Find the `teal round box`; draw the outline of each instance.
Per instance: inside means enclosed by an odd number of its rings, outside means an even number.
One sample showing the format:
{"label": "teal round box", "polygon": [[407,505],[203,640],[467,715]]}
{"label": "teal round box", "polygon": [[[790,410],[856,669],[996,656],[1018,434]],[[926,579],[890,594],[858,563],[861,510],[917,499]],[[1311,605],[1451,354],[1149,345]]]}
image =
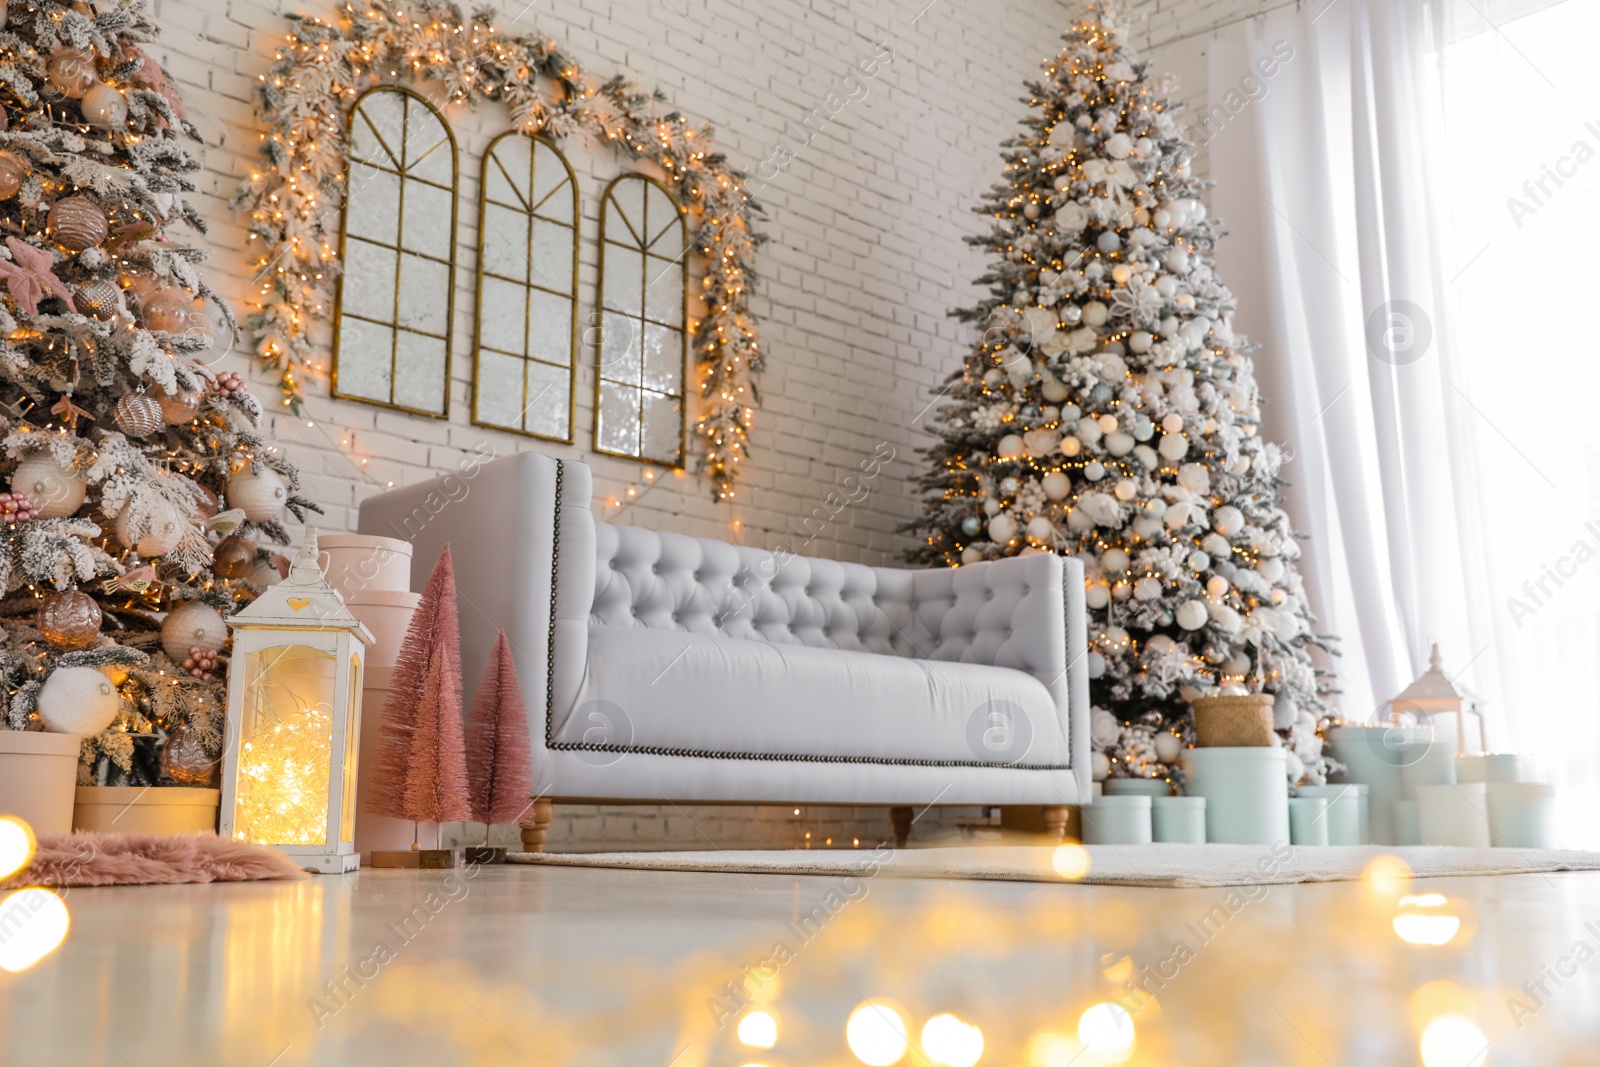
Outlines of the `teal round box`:
{"label": "teal round box", "polygon": [[1264,747],[1190,748],[1183,753],[1183,765],[1187,775],[1187,794],[1206,798],[1207,842],[1273,845],[1290,843],[1286,752],[1282,748]]}

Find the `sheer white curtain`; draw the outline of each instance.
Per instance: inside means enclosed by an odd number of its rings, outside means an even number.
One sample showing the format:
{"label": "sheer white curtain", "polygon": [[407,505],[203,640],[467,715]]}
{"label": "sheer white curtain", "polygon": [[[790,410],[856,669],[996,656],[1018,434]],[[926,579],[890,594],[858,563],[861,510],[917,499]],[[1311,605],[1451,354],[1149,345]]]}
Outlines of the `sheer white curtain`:
{"label": "sheer white curtain", "polygon": [[1291,514],[1307,534],[1306,575],[1313,602],[1345,651],[1334,665],[1346,715],[1362,719],[1424,668],[1430,644],[1440,643],[1447,669],[1489,701],[1491,747],[1537,752],[1570,801],[1581,802],[1600,772],[1600,552],[1600,513],[1600,432],[1586,416],[1589,397],[1600,396],[1600,366],[1586,328],[1600,275],[1600,157],[1600,67],[1581,54],[1600,34],[1600,4],[1574,0],[1318,0],[1250,22],[1209,53],[1209,114],[1191,119],[1209,149],[1215,212],[1233,234],[1219,250],[1219,270],[1241,299],[1236,323],[1262,344],[1257,371],[1268,400],[1266,434],[1293,445]]}

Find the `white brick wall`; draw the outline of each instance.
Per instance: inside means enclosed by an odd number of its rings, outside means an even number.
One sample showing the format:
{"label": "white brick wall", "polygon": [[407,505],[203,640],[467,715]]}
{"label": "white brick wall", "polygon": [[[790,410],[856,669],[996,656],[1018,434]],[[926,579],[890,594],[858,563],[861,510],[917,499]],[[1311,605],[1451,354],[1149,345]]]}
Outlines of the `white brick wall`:
{"label": "white brick wall", "polygon": [[[757,304],[769,358],[745,482],[734,505],[712,505],[706,485],[692,475],[662,478],[617,517],[621,521],[762,545],[798,540],[799,523],[882,441],[897,450],[867,498],[836,516],[804,552],[876,563],[890,562],[909,541],[894,530],[917,511],[909,482],[918,469],[916,420],[965,347],[965,331],[945,313],[972,300],[981,257],[961,240],[980,226],[970,208],[998,175],[997,147],[1022,114],[1018,99],[1076,4],[1054,0],[972,4],[941,0],[580,0],[499,0],[508,30],[540,26],[600,78],[622,70],[646,88],[659,86],[692,119],[711,123],[733,162],[752,173],[878,41],[892,45],[895,59],[758,194],[769,211]],[[641,482],[644,466],[591,453],[593,377],[579,377],[575,446],[562,447],[469,425],[477,169],[488,141],[507,127],[502,107],[448,110],[460,147],[462,203],[450,420],[444,422],[327,398],[326,382],[312,383],[304,420],[275,415],[269,431],[303,472],[308,493],[326,506],[325,529],[353,529],[359,502],[388,483],[408,484],[450,466],[486,440],[501,454],[531,447],[590,462],[596,474],[597,505]],[[285,32],[285,11],[331,14],[335,4],[311,0],[154,0],[165,34],[155,54],[181,86],[205,140],[197,206],[210,225],[211,281],[242,310],[246,282],[244,229],[227,202],[253,161],[260,128],[253,115],[253,88]],[[1128,39],[1137,46],[1166,40],[1267,5],[1261,0],[1147,0],[1136,5]],[[624,168],[610,153],[574,141],[567,152],[579,177],[582,208],[580,314],[586,319],[594,297],[598,199],[605,182]],[[632,834],[677,841],[672,819],[651,807],[626,815],[571,812],[556,841],[625,840]],[[787,840],[794,833],[793,816],[765,825],[755,808],[694,811],[734,836]],[[1161,49],[1160,66],[1183,74],[1188,92],[1203,91],[1204,37]],[[856,816],[809,808],[807,828],[846,840],[862,831]],[[269,378],[257,373],[260,393],[271,396]]]}

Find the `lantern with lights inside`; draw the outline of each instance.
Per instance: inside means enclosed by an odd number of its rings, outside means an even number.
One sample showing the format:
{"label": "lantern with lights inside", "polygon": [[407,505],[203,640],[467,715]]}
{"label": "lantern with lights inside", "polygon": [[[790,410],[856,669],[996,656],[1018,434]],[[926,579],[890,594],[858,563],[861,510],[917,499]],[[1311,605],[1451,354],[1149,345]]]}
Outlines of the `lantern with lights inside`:
{"label": "lantern with lights inside", "polygon": [[327,581],[320,567],[315,527],[308,527],[304,544],[285,578],[228,620],[235,633],[228,696],[229,757],[224,776],[220,831],[227,838],[272,846],[312,870],[336,874],[358,869],[360,859],[353,845],[364,650],[374,639]]}

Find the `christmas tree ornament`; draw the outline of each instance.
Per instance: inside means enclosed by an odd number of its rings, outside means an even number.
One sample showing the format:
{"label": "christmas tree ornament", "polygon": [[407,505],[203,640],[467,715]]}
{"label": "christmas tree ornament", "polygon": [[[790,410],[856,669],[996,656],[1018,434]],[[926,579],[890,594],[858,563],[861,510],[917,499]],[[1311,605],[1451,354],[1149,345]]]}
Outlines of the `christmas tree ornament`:
{"label": "christmas tree ornament", "polygon": [[122,93],[113,86],[101,82],[89,87],[80,100],[80,108],[85,121],[90,125],[101,129],[112,130],[123,129],[128,117],[127,103]]}
{"label": "christmas tree ornament", "polygon": [[10,152],[0,152],[0,200],[8,200],[17,195],[30,172],[30,168],[21,158]]}
{"label": "christmas tree ornament", "polygon": [[39,515],[38,509],[26,495],[14,493],[0,493],[0,522],[10,525],[30,521]]}
{"label": "christmas tree ornament", "polygon": [[282,581],[285,576],[285,569],[281,564],[283,557],[276,555],[270,558],[257,558],[246,577],[246,581],[260,588],[265,589]]}
{"label": "christmas tree ornament", "polygon": [[247,578],[256,562],[258,550],[256,544],[250,539],[240,535],[231,535],[218,542],[213,551],[213,570],[220,577],[227,579],[236,579]]}
{"label": "christmas tree ornament", "polygon": [[118,538],[124,545],[135,550],[138,555],[149,558],[165,556],[177,547],[188,525],[176,506],[163,500],[147,506],[136,519],[133,506],[125,507],[118,516],[115,527]]}
{"label": "christmas tree ornament", "polygon": [[46,66],[47,78],[56,91],[69,99],[80,99],[99,81],[92,53],[64,46],[52,52]]}
{"label": "christmas tree ornament", "polygon": [[71,196],[55,202],[48,213],[47,231],[62,247],[74,252],[80,252],[100,244],[106,237],[109,231],[108,219],[103,209],[91,199],[83,196]]}
{"label": "christmas tree ornament", "polygon": [[51,672],[38,693],[37,710],[46,729],[52,732],[82,735],[98,734],[112,725],[123,706],[122,695],[106,675],[93,667],[58,667]]}
{"label": "christmas tree ornament", "polygon": [[213,649],[207,649],[197,646],[191,646],[182,662],[183,669],[196,678],[206,679],[211,677],[217,666],[219,655],[218,651]]}
{"label": "christmas tree ornament", "polygon": [[115,411],[115,421],[117,426],[130,436],[142,438],[156,431],[162,424],[162,408],[155,400],[143,392],[128,393],[118,401]]}
{"label": "christmas tree ornament", "polygon": [[256,522],[275,522],[280,520],[288,500],[288,484],[282,476],[270,468],[263,466],[256,471],[245,465],[229,479],[226,492],[227,502],[232,506],[242,509],[249,520]]}
{"label": "christmas tree ornament", "polygon": [[217,395],[226,396],[242,392],[246,389],[244,378],[239,372],[227,371],[216,372],[208,388]]}
{"label": "christmas tree ornament", "polygon": [[80,286],[73,295],[73,306],[81,313],[97,320],[107,321],[116,317],[122,309],[121,291],[115,283],[105,279],[97,279]]}
{"label": "christmas tree ornament", "polygon": [[38,517],[46,519],[61,518],[75,514],[84,501],[88,489],[84,480],[75,473],[60,466],[51,454],[42,452],[25,457],[14,469],[11,480],[11,494],[24,496],[35,505]]}
{"label": "christmas tree ornament", "polygon": [[158,392],[156,398],[162,419],[169,425],[183,425],[193,420],[198,413],[201,405],[201,398],[199,394],[182,393],[172,394]]}
{"label": "christmas tree ornament", "polygon": [[163,775],[175,785],[181,786],[215,788],[220,772],[220,758],[208,753],[197,732],[189,724],[183,724],[170,731],[161,753],[161,767]]}
{"label": "christmas tree ornament", "polygon": [[173,287],[156,290],[145,297],[140,304],[141,317],[146,328],[173,334],[182,333],[187,326],[193,306],[193,297],[184,289]]}
{"label": "christmas tree ornament", "polygon": [[79,590],[68,590],[51,594],[42,601],[36,615],[36,625],[40,632],[51,645],[59,649],[70,650],[84,648],[94,643],[100,632],[103,612],[94,598]]}
{"label": "christmas tree ornament", "polygon": [[222,650],[228,635],[227,623],[217,610],[204,602],[190,599],[179,601],[171,607],[161,626],[161,645],[170,660],[178,664],[193,656],[193,650],[216,652]]}

